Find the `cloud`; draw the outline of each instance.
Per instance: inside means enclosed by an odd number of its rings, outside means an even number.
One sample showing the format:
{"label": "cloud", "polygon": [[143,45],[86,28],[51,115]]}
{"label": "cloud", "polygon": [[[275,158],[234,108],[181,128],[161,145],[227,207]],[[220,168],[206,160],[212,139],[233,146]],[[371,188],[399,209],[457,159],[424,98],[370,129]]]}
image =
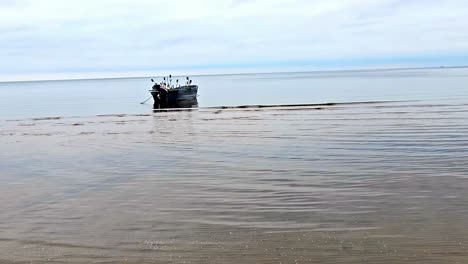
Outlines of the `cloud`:
{"label": "cloud", "polygon": [[366,0],[210,0],[191,1],[187,0],[162,1],[146,0],[108,0],[94,1],[28,0],[8,1],[2,0],[0,4],[0,71],[5,76],[19,75],[115,72],[137,72],[168,69],[192,70],[203,69],[217,71],[224,68],[246,68],[261,71],[271,66],[285,68],[292,65],[308,68],[331,66],[340,68],[340,60],[345,65],[365,66],[370,63],[376,65],[388,63],[389,58],[400,58],[399,64],[422,63],[414,58],[433,58],[424,63],[444,63],[444,58],[465,57],[468,53],[468,2],[461,0],[436,1]]}

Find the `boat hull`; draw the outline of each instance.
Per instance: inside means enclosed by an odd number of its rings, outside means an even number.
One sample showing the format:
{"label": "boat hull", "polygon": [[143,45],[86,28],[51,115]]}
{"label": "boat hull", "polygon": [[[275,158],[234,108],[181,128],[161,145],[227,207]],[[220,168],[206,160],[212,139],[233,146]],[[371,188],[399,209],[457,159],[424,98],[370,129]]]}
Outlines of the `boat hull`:
{"label": "boat hull", "polygon": [[169,108],[189,108],[194,107],[198,105],[197,97],[198,87],[197,85],[191,85],[189,86],[182,86],[178,88],[169,90],[162,90],[164,89],[156,90],[150,90],[154,100],[154,109]]}

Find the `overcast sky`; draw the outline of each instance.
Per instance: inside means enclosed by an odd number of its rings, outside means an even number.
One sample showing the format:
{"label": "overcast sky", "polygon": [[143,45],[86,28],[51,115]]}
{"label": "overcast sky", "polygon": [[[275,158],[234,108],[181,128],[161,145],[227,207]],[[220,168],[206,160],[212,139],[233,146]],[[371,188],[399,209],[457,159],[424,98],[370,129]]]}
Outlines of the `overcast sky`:
{"label": "overcast sky", "polygon": [[209,73],[360,68],[395,66],[410,66],[468,65],[468,0],[213,0],[85,0],[75,1],[53,0],[0,0],[0,79],[23,79],[114,76],[166,73]]}

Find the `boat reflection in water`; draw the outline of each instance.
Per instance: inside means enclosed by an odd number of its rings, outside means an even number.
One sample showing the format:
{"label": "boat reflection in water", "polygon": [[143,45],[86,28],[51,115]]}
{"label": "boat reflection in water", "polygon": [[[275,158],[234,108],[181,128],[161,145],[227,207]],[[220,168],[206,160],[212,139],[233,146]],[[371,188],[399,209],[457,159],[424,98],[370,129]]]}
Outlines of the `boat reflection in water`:
{"label": "boat reflection in water", "polygon": [[[178,84],[178,79],[175,87],[170,84],[165,84],[165,79],[161,84],[155,83],[150,91],[151,94],[154,100],[153,108],[156,109],[179,108],[192,108],[198,106],[197,94],[198,90],[198,85],[191,85],[191,79],[190,82],[187,76],[187,81],[186,85],[180,86]],[[150,80],[153,82],[155,81],[152,79]]]}

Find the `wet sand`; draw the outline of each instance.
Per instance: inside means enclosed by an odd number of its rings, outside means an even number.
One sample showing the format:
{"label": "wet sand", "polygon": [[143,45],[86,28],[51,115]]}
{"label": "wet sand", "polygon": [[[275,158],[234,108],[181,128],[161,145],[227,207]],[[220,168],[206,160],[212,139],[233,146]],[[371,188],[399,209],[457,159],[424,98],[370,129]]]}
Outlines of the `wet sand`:
{"label": "wet sand", "polygon": [[421,101],[291,107],[232,109],[217,108],[132,115],[123,114],[75,117],[53,117],[1,120],[0,187],[0,263],[465,263],[468,259],[468,125],[468,105],[458,103],[433,104]]}

